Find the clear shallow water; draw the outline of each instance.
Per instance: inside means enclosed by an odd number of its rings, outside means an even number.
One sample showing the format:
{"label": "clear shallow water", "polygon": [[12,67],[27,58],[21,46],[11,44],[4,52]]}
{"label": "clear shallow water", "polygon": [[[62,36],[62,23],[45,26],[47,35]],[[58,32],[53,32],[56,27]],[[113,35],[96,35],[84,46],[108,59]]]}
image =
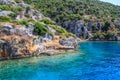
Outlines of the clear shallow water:
{"label": "clear shallow water", "polygon": [[61,54],[63,55],[47,56],[37,57],[22,59],[15,60],[1,61],[0,64],[0,80],[120,80],[120,42],[81,42],[83,43],[79,43],[80,47],[81,48],[77,49],[81,51],[77,53]]}

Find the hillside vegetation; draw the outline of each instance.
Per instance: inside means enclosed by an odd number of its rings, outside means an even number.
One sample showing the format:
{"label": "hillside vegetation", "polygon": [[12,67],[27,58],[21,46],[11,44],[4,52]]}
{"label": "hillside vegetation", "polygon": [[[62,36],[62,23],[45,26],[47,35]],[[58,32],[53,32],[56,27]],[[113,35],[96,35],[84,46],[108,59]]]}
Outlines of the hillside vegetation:
{"label": "hillside vegetation", "polygon": [[[120,19],[119,21],[120,13],[120,7],[109,3],[102,2],[98,0],[28,0],[24,0],[25,2],[30,4],[36,8],[37,9],[41,11],[45,16],[49,17],[57,23],[65,28],[69,31],[75,34],[77,33],[71,31],[74,31],[72,30],[71,30],[67,27],[64,26],[64,22],[67,21],[71,20],[72,23],[72,21],[74,22],[80,20],[84,21],[84,25],[88,25],[89,22],[93,23],[92,24],[91,30],[93,30],[87,33],[91,33],[94,38],[108,38],[115,35],[119,35],[119,31]],[[101,28],[100,28],[95,24],[98,23],[101,25]],[[79,32],[81,35],[77,37],[80,37],[84,34],[81,31]],[[90,27],[89,25],[88,28]],[[73,27],[75,27],[74,25]]]}
{"label": "hillside vegetation", "polygon": [[[51,35],[52,36],[54,36],[52,32],[50,32],[46,26],[50,26],[52,29],[54,25],[54,28],[57,32],[58,30],[59,35],[62,36],[70,37],[71,35],[74,36],[72,33],[68,33],[65,29],[61,28],[58,26],[57,26],[55,22],[50,19],[46,17],[36,10],[37,9],[33,7],[35,6],[31,6],[27,4],[26,3],[25,5],[23,0],[14,0],[16,1],[12,1],[14,2],[9,4],[9,3],[2,5],[4,4],[0,2],[0,10],[1,8],[0,15],[0,22],[6,22],[13,23],[19,25],[29,26],[29,23],[31,23],[35,24],[35,27],[34,32],[40,36],[42,36],[46,34],[47,33]],[[24,0],[29,2],[31,0]],[[5,13],[4,14],[4,15],[1,14]],[[17,3],[17,7],[16,5]],[[31,1],[32,3],[32,0]]]}
{"label": "hillside vegetation", "polygon": [[82,19],[86,21],[89,20],[96,20],[94,19],[100,20],[104,20],[102,21],[107,20],[112,21],[119,17],[120,15],[120,7],[107,3],[99,1],[100,0],[35,0],[37,1],[33,0],[23,0],[26,1],[28,3],[30,3],[35,6],[35,8],[39,9],[45,16],[48,16],[57,22],[62,22],[66,20],[73,19]]}

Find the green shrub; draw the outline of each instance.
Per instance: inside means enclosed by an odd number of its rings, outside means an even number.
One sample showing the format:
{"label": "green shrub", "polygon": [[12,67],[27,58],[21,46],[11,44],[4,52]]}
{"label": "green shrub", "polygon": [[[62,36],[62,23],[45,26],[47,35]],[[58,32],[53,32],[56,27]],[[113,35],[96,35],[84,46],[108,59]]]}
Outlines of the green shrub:
{"label": "green shrub", "polygon": [[111,26],[110,27],[110,22],[108,21],[106,21],[102,29],[104,31],[108,31]]}
{"label": "green shrub", "polygon": [[5,16],[0,16],[0,22],[11,22],[13,20],[9,17]]}
{"label": "green shrub", "polygon": [[16,7],[17,11],[21,11],[25,10],[21,7],[20,6]]}
{"label": "green shrub", "polygon": [[13,13],[15,14],[12,14],[8,15],[12,18],[16,18],[17,16],[17,14]]}
{"label": "green shrub", "polygon": [[56,25],[48,25],[55,30],[60,33],[66,33],[67,31],[63,28],[61,28]]}
{"label": "green shrub", "polygon": [[15,22],[18,24],[19,24],[27,26],[29,25],[29,22],[24,20],[19,20]]}
{"label": "green shrub", "polygon": [[[71,15],[67,15],[68,21],[70,19],[71,20],[80,19],[78,20],[82,19],[82,16],[78,14],[69,14]],[[63,18],[65,18],[64,15]]]}
{"label": "green shrub", "polygon": [[82,17],[84,15],[83,11],[80,11],[79,13]]}
{"label": "green shrub", "polygon": [[93,37],[96,38],[101,38],[102,39],[106,37],[106,33],[102,32],[96,32],[98,33],[93,33]]}
{"label": "green shrub", "polygon": [[34,33],[40,36],[41,36],[45,35],[48,31],[48,29],[42,24],[38,22],[36,22],[34,28]]}
{"label": "green shrub", "polygon": [[18,14],[19,12],[24,10],[22,7],[18,6],[10,8],[10,12],[11,11]]}
{"label": "green shrub", "polygon": [[63,33],[59,36],[61,37],[64,36],[68,38],[71,37],[77,37],[72,33]]}
{"label": "green shrub", "polygon": [[53,22],[47,19],[44,19],[39,22],[44,22],[46,24],[55,24]]}
{"label": "green shrub", "polygon": [[66,38],[73,36],[71,37],[75,37],[77,36],[72,33],[68,33],[64,28],[61,28],[55,25],[48,25],[55,30],[59,33],[60,33],[61,38],[63,36],[68,37]]}
{"label": "green shrub", "polygon": [[106,36],[108,38],[114,36],[116,33],[113,31],[109,31],[111,30],[107,31]]}
{"label": "green shrub", "polygon": [[98,27],[96,25],[92,25],[92,32],[94,32],[98,31]]}
{"label": "green shrub", "polygon": [[0,5],[0,9],[5,10],[11,10],[10,6],[4,5]]}
{"label": "green shrub", "polygon": [[54,37],[53,33],[49,31],[48,34],[52,36],[53,37]]}
{"label": "green shrub", "polygon": [[21,0],[15,0],[16,3],[21,3]]}
{"label": "green shrub", "polygon": [[34,23],[35,22],[32,18],[28,18],[28,20],[26,21]]}
{"label": "green shrub", "polygon": [[30,9],[30,7],[26,7],[26,11],[27,13]]}
{"label": "green shrub", "polygon": [[56,31],[60,33],[66,33],[67,31],[63,28],[57,28]]}

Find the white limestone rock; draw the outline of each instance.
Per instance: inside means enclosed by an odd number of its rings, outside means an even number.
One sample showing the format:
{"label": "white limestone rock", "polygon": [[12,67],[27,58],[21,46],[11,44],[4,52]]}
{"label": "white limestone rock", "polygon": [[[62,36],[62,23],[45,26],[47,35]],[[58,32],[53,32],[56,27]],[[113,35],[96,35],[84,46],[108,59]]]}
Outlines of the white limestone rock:
{"label": "white limestone rock", "polygon": [[0,4],[1,3],[4,5],[9,5],[13,6],[17,3],[13,0],[0,0]]}
{"label": "white limestone rock", "polygon": [[9,16],[11,14],[15,14],[11,11],[8,11],[0,10],[0,16]]}
{"label": "white limestone rock", "polygon": [[70,37],[68,38],[62,38],[59,42],[60,44],[67,48],[76,48],[77,46],[77,41],[74,37]]}

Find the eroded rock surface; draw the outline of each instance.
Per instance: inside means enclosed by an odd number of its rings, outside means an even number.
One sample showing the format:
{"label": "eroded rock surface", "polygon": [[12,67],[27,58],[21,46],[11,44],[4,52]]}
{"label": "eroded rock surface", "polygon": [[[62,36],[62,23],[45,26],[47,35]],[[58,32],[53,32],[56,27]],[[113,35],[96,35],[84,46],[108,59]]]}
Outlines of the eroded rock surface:
{"label": "eroded rock surface", "polygon": [[[1,24],[0,31],[0,59],[2,59],[17,58],[24,57],[37,56],[42,54],[47,55],[59,54],[60,53],[58,49],[60,49],[62,47],[64,49],[72,49],[76,48],[77,44],[77,42],[75,38],[74,37],[58,39],[57,38],[56,42],[53,41],[53,37],[50,35],[46,33],[46,34],[40,37],[41,36],[35,35],[34,34],[34,24],[32,24],[30,23],[28,27],[19,25],[11,24],[7,23],[2,25]],[[58,45],[49,44],[51,45],[43,44],[44,43],[51,43],[52,40],[54,44],[55,42]],[[51,31],[53,31],[52,29]]]}

